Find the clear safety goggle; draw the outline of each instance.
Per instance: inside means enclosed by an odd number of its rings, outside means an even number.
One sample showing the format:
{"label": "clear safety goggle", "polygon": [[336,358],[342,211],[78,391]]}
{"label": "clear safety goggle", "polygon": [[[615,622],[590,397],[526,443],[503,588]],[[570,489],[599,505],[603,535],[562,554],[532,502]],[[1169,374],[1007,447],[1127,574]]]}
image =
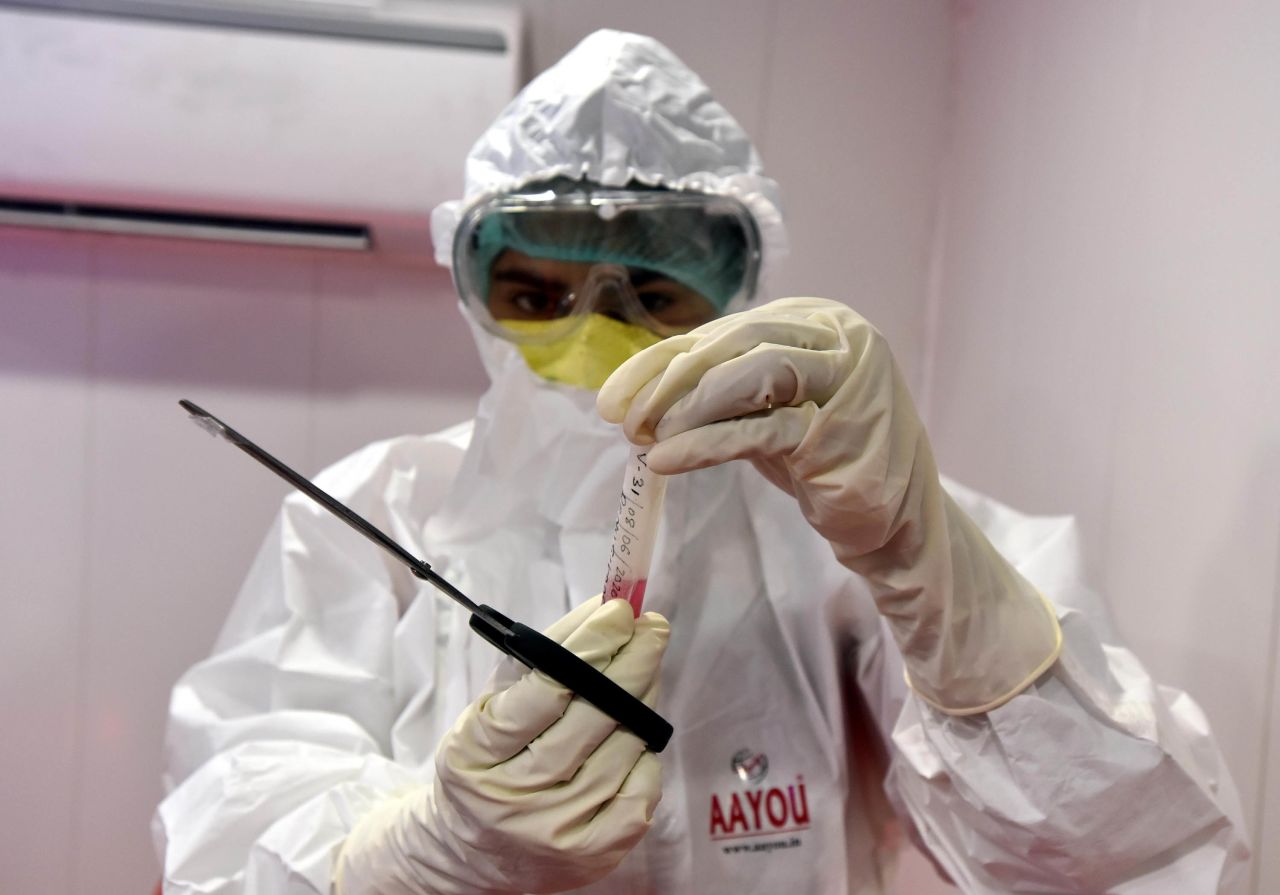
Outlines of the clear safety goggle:
{"label": "clear safety goggle", "polygon": [[688,331],[721,315],[732,302],[754,292],[760,264],[759,236],[753,219],[741,202],[729,197],[661,190],[577,190],[565,193],[549,189],[495,197],[468,210],[460,222],[454,243],[454,275],[462,300],[483,326],[503,338],[519,342],[561,339],[592,312],[638,324],[663,337]]}

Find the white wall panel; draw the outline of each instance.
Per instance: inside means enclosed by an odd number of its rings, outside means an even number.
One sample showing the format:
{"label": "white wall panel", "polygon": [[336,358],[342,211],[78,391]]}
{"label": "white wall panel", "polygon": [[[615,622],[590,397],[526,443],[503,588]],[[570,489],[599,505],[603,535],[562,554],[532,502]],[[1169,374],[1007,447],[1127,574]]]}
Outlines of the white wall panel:
{"label": "white wall panel", "polygon": [[83,551],[86,462],[91,445],[86,384],[91,328],[87,249],[84,242],[0,228],[0,465],[0,697],[0,714],[7,722],[0,740],[0,827],[0,892],[67,892],[70,886],[78,755],[81,750],[77,709],[85,676],[82,650],[85,568]]}
{"label": "white wall panel", "polygon": [[1274,163],[1280,148],[1280,10],[1270,4],[1159,4],[1152,9],[1140,138],[1144,163],[1139,171],[1143,282],[1135,297],[1129,374],[1119,415],[1108,588],[1122,597],[1117,616],[1159,674],[1200,696],[1237,776],[1261,857],[1272,851],[1258,835],[1263,783],[1280,765],[1264,766],[1263,733],[1269,708],[1266,675],[1276,608],[1275,576],[1280,530],[1280,370],[1274,344],[1280,331],[1280,264],[1274,236],[1280,229],[1280,173]]}
{"label": "white wall panel", "polygon": [[447,271],[396,269],[359,260],[332,259],[319,266],[314,394],[314,447],[317,465],[325,465],[374,440],[412,432],[431,432],[470,418],[486,379]]}
{"label": "white wall panel", "polygon": [[1094,576],[1109,596],[1124,634],[1160,680],[1189,689],[1206,708],[1242,792],[1255,833],[1262,805],[1267,659],[1272,646],[1280,496],[1280,366],[1272,349],[1280,324],[1274,235],[1280,227],[1280,183],[1273,161],[1280,147],[1280,9],[1262,4],[1189,2],[967,3],[959,7],[956,114],[947,173],[947,222],[932,383],[931,428],[944,465],[958,476],[1023,508],[1080,514]]}
{"label": "white wall panel", "polygon": [[947,80],[950,60],[950,6],[927,0],[894,3],[838,0],[800,0],[780,4],[769,60],[770,72],[760,147],[768,170],[781,183],[792,248],[771,295],[817,295],[850,303],[886,334],[915,391],[922,385],[922,319],[928,283],[928,265],[946,113]]}
{"label": "white wall panel", "polygon": [[97,319],[90,419],[94,434],[90,473],[85,661],[90,671],[85,694],[76,894],[147,892],[159,873],[149,840],[149,817],[160,796],[161,739],[169,692],[175,677],[210,648],[258,542],[287,487],[231,446],[214,440],[188,422],[176,399],[187,396],[294,463],[310,462],[307,393],[311,373],[313,265],[307,255],[176,242],[102,238],[96,244],[93,278]]}
{"label": "white wall panel", "polygon": [[[1045,8],[1034,4],[980,5],[957,22],[956,104],[946,177],[947,222],[941,287],[931,314],[931,352],[936,373],[927,403],[930,428],[942,467],[967,483],[1033,511],[1077,513],[1084,522],[1088,558],[1094,566],[1104,560],[1117,378],[1130,311],[1132,240],[1126,201],[1133,169],[1136,16],[1115,14],[1089,3]],[[1087,52],[1088,64],[1071,56]]]}

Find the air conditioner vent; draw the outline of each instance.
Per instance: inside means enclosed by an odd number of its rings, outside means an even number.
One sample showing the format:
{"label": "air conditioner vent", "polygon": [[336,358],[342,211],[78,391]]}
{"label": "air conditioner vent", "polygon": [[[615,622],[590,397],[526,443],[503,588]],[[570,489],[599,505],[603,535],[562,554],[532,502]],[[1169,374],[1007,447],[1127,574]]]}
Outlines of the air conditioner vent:
{"label": "air conditioner vent", "polygon": [[379,18],[362,9],[311,3],[264,5],[230,2],[211,3],[200,0],[0,0],[0,6],[51,13],[73,14],[239,30],[270,32],[501,53],[508,49],[507,39],[499,29],[453,24],[441,24]]}
{"label": "air conditioner vent", "polygon": [[0,0],[0,201],[0,224],[369,251],[383,262],[434,267],[429,222],[433,207],[462,193],[466,153],[512,97],[519,83],[520,5],[512,0]]}
{"label": "air conditioner vent", "polygon": [[331,222],[234,216],[199,212],[182,212],[101,205],[39,201],[0,197],[0,225],[44,228],[274,245],[364,251],[372,247],[369,229],[365,226]]}

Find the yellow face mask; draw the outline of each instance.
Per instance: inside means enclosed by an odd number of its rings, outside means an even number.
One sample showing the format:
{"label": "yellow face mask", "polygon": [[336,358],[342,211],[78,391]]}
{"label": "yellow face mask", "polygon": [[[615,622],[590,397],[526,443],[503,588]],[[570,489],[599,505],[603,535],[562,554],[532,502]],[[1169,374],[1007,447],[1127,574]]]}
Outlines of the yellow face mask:
{"label": "yellow face mask", "polygon": [[[660,341],[661,337],[646,328],[593,313],[564,338],[544,343],[515,343],[531,370],[545,379],[586,389],[598,390],[611,373],[626,360],[640,351]],[[530,321],[502,320],[502,326],[518,334],[540,334],[549,328],[563,326],[563,321]]]}

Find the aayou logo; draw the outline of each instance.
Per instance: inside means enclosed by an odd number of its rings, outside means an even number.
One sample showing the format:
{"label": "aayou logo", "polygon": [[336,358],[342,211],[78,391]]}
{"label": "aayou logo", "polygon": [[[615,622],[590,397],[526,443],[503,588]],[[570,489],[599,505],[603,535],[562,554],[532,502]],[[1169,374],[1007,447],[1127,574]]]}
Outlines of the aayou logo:
{"label": "aayou logo", "polygon": [[[741,783],[751,784],[753,788],[711,794],[709,810],[709,836],[714,841],[743,840],[799,833],[809,828],[810,815],[803,775],[798,774],[789,782],[768,787],[762,785],[769,771],[769,761],[765,754],[749,749],[740,749],[731,756],[730,767]],[[765,852],[780,848],[796,847],[803,843],[799,837],[792,835],[785,839],[724,847],[724,852]]]}

